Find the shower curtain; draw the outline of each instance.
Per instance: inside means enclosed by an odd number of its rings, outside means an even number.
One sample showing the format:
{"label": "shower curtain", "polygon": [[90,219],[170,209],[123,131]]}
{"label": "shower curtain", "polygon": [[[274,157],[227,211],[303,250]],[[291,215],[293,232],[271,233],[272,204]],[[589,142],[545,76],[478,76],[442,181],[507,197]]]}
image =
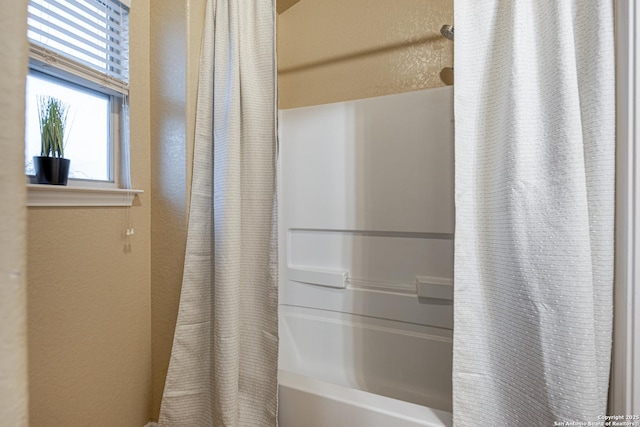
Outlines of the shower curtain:
{"label": "shower curtain", "polygon": [[277,270],[275,189],[276,131],[275,0],[207,0],[200,68],[192,185],[187,244],[181,299],[172,352],[162,403],[159,425],[165,427],[194,426],[259,427],[277,425],[277,363],[278,341],[277,318]]}
{"label": "shower curtain", "polygon": [[611,346],[613,267],[615,77],[613,0],[455,0],[455,22],[456,212],[453,389],[454,426],[553,426],[555,421],[596,422],[606,411]]}

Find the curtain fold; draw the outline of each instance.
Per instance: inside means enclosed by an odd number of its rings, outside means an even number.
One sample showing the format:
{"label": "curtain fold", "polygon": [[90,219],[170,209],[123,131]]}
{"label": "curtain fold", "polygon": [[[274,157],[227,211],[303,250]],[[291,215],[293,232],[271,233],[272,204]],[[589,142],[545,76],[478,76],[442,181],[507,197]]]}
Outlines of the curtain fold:
{"label": "curtain fold", "polygon": [[181,298],[170,364],[163,396],[159,424],[164,427],[193,426],[257,427],[277,425],[277,361],[278,357],[276,215],[276,136],[275,1],[245,0],[208,0],[200,66],[193,173],[186,254]]}
{"label": "curtain fold", "polygon": [[453,388],[454,426],[551,426],[560,421],[598,421],[606,412],[612,325],[615,120],[614,25],[612,0],[486,0],[455,0],[456,217]]}

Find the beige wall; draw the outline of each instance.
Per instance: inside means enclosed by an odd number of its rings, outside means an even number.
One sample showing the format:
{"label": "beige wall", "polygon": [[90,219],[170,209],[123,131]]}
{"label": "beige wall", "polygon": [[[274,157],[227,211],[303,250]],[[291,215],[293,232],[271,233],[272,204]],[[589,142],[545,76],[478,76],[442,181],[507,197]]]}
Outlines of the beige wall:
{"label": "beige wall", "polygon": [[28,208],[28,340],[29,346],[30,426],[71,427],[99,426],[142,427],[147,423],[151,386],[150,273],[150,167],[149,2],[136,0],[130,17],[131,153],[133,187],[145,190],[131,210],[135,234],[131,239],[131,250],[125,250],[125,208]]}
{"label": "beige wall", "polygon": [[183,265],[186,242],[187,216],[191,177],[191,166],[193,147],[199,58],[206,0],[188,0],[180,2],[173,0],[154,0],[151,16],[151,66],[152,170],[152,224],[151,231],[152,253],[152,359],[153,381],[150,414],[152,420],[157,420],[171,351],[182,282]]}
{"label": "beige wall", "polygon": [[446,68],[453,66],[453,43],[443,38],[439,32],[442,24],[453,24],[453,0],[303,0],[279,16],[278,33],[279,108],[290,108],[364,98],[436,87],[452,83],[451,71]]}
{"label": "beige wall", "polygon": [[[152,9],[145,1],[135,1],[131,21],[131,80],[132,166],[134,187],[146,190],[132,211],[136,233],[132,241],[133,251],[129,255],[124,252],[123,229],[125,211],[120,208],[82,209],[31,208],[29,214],[30,235],[29,244],[29,308],[34,314],[29,324],[30,354],[33,407],[30,414],[32,425],[84,426],[91,425],[143,426],[149,418],[157,420],[170,354],[181,287],[191,170],[200,42],[206,0],[175,1],[171,0],[154,0]],[[55,248],[67,255],[61,265],[44,255]]]}
{"label": "beige wall", "polygon": [[28,425],[26,310],[26,219],[24,173],[24,149],[21,143],[24,139],[24,95],[27,66],[26,16],[27,0],[20,0],[3,3],[0,15],[0,92],[0,148],[4,165],[0,169],[0,394],[0,425],[23,427]]}

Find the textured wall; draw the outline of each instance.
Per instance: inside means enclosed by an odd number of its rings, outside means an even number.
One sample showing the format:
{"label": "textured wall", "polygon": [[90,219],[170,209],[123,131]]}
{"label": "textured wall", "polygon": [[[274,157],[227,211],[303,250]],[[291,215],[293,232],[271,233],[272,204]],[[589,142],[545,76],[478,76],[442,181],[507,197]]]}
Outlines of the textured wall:
{"label": "textured wall", "polygon": [[187,224],[187,216],[191,176],[199,58],[206,0],[189,0],[182,2],[171,0],[155,0],[151,12],[151,80],[152,156],[152,226],[151,230],[152,248],[152,367],[153,375],[152,398],[150,410],[151,419],[157,420],[171,351],[181,289]]}
{"label": "textured wall", "polygon": [[26,220],[23,147],[21,143],[24,139],[24,94],[27,65],[26,17],[27,0],[4,2],[0,16],[0,90],[0,147],[4,164],[0,170],[0,256],[0,424],[15,427],[27,427],[27,406],[26,283],[25,279],[26,255]]}
{"label": "textured wall", "polygon": [[30,410],[30,425],[75,427],[96,426],[142,427],[147,421],[151,387],[150,274],[150,198],[149,152],[150,148],[149,99],[149,3],[135,0],[131,18],[131,154],[133,187],[145,190],[131,210],[135,234],[131,240],[131,251],[124,251],[125,208],[28,208],[28,315]]}
{"label": "textured wall", "polygon": [[279,108],[290,108],[371,97],[441,86],[452,83],[452,74],[447,68],[453,66],[453,43],[443,38],[438,32],[443,24],[453,24],[453,0],[303,0],[279,16],[278,31]]}

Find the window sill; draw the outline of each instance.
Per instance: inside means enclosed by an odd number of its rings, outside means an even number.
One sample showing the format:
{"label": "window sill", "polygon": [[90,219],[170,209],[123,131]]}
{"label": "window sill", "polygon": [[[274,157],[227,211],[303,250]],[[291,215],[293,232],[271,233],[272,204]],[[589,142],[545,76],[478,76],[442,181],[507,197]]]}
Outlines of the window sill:
{"label": "window sill", "polygon": [[27,206],[34,207],[99,207],[122,206],[132,206],[136,194],[141,194],[144,190],[130,189],[102,188],[89,188],[51,185],[27,184]]}

